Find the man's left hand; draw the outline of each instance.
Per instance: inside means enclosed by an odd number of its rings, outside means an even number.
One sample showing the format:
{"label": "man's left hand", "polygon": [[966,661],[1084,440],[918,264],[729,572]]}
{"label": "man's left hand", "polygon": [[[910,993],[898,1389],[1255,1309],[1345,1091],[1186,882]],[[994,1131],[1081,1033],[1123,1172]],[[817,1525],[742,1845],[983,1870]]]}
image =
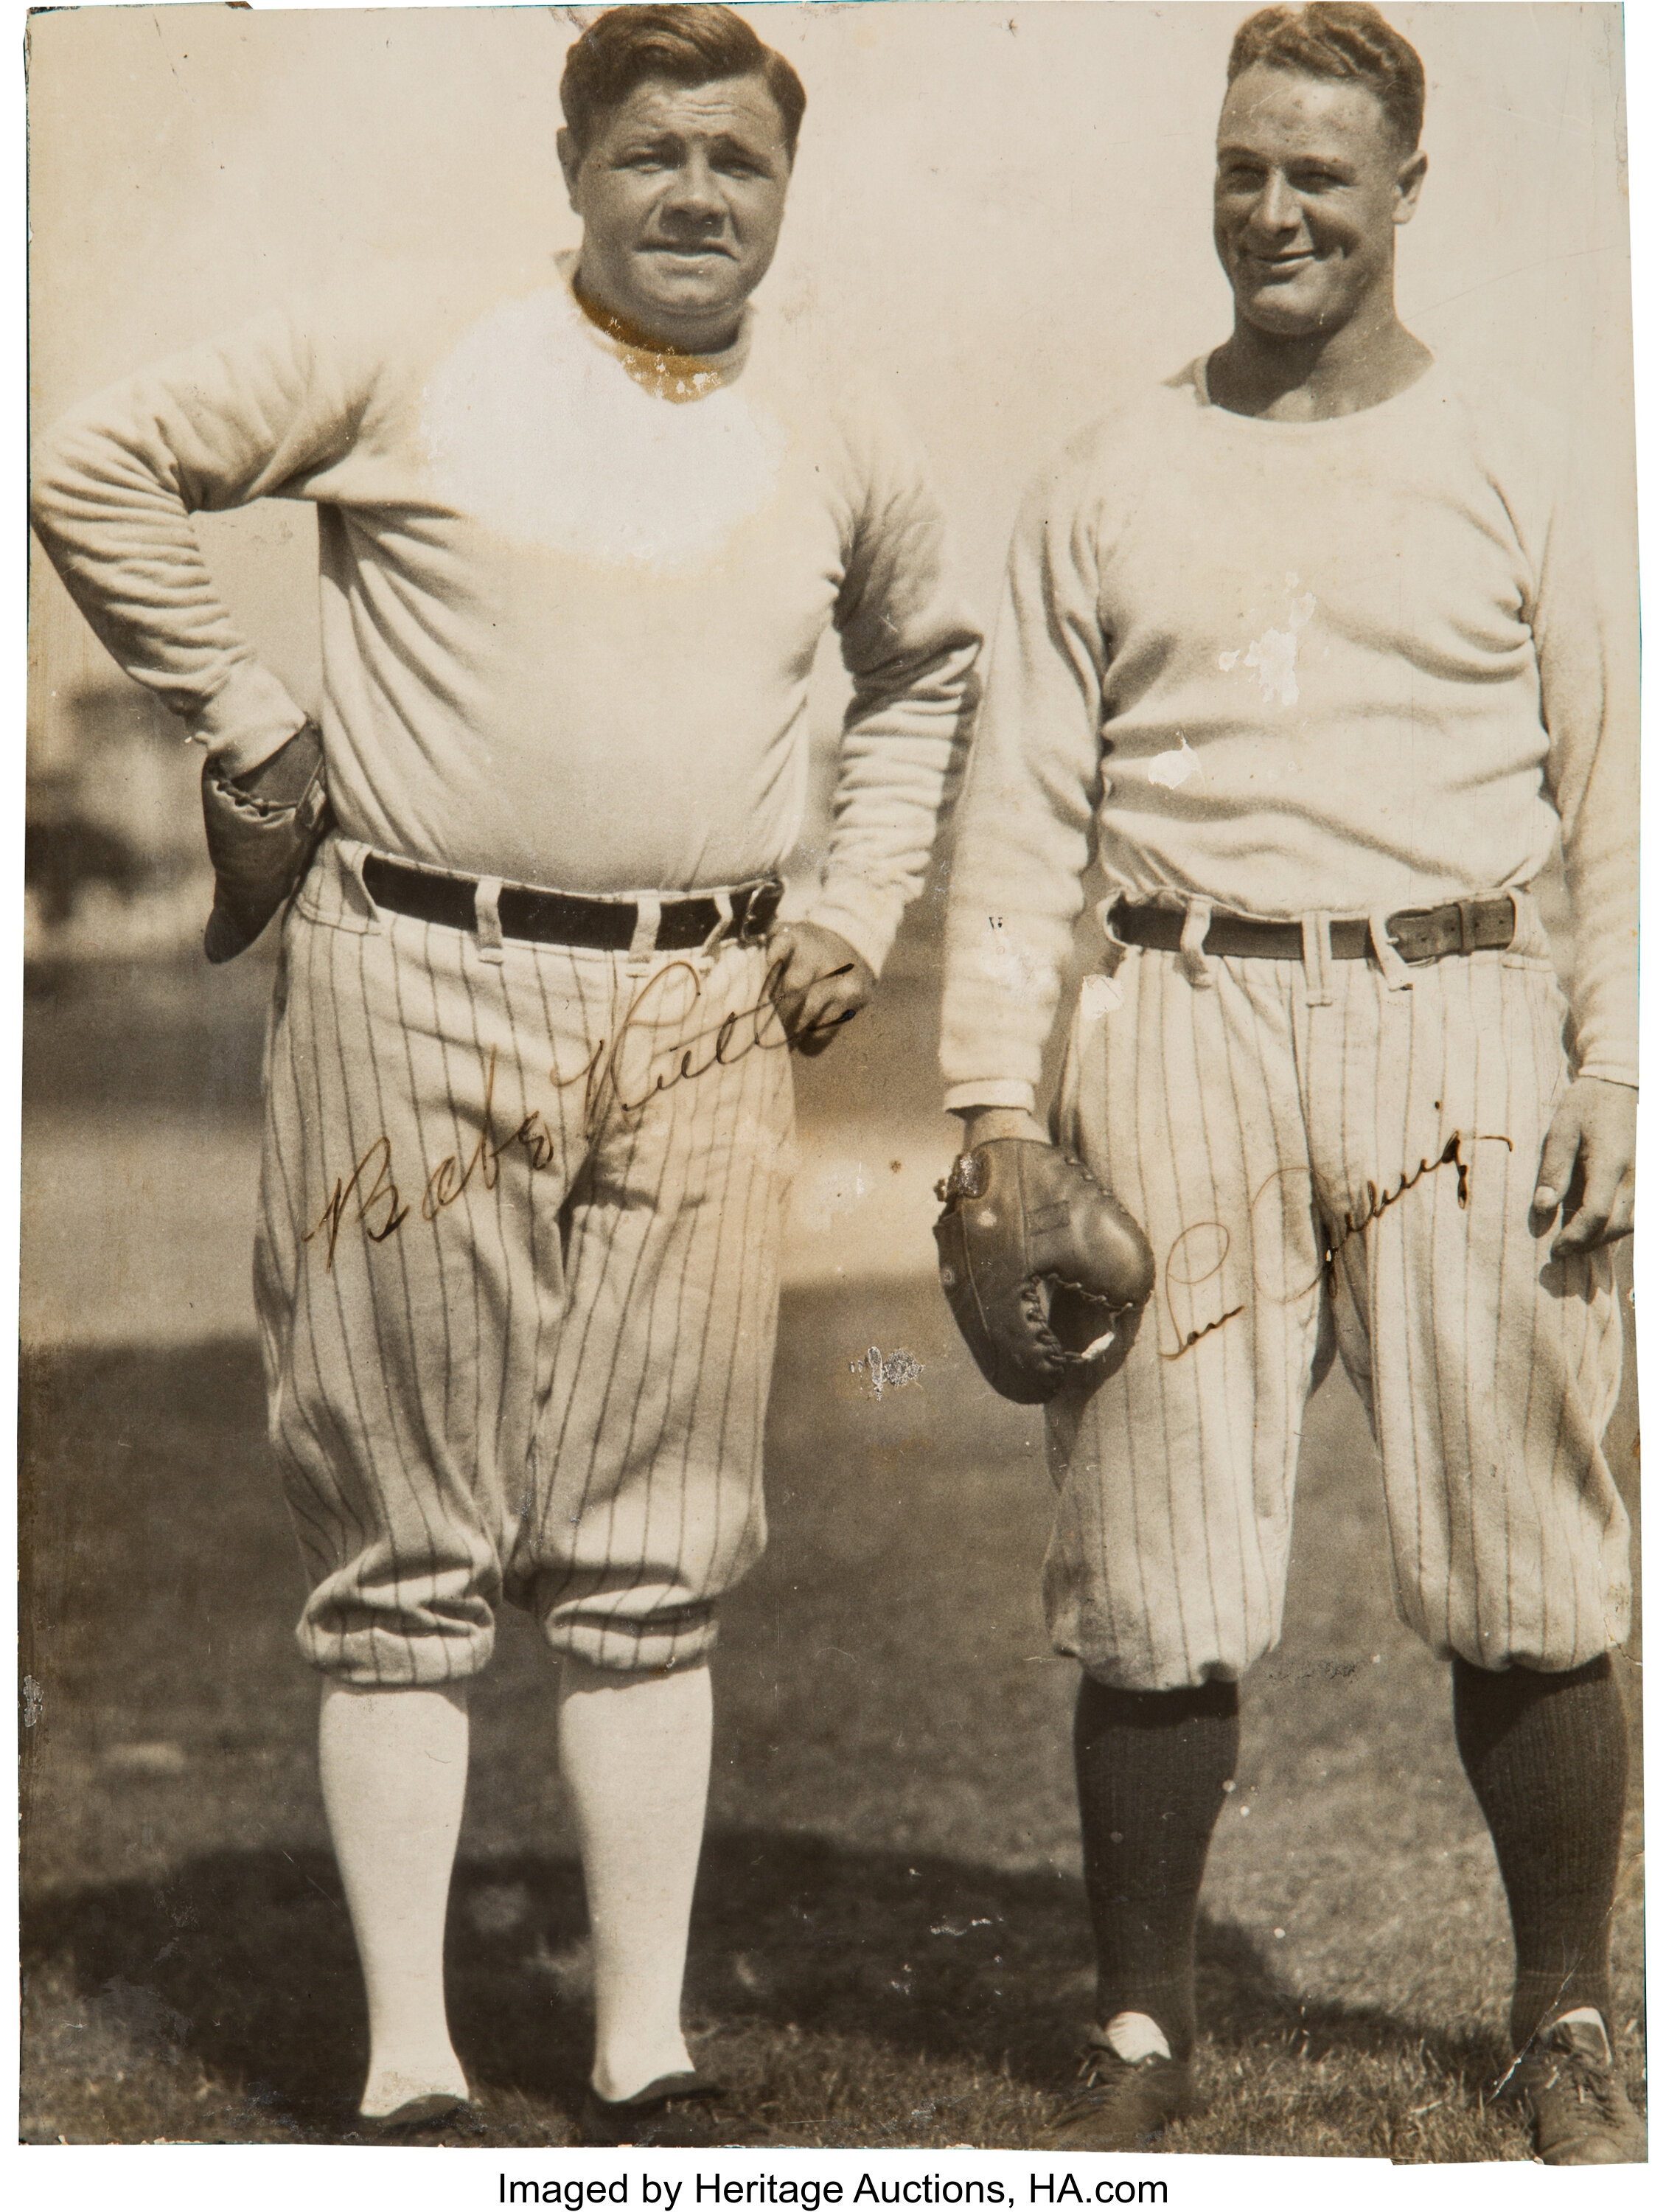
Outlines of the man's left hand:
{"label": "man's left hand", "polygon": [[1564,1226],[1552,1246],[1553,1257],[1570,1255],[1622,1237],[1633,1231],[1637,1094],[1632,1087],[1591,1077],[1575,1079],[1558,1105],[1543,1146],[1533,1206],[1533,1231],[1541,1236],[1561,1208]]}
{"label": "man's left hand", "polygon": [[868,1005],[876,986],[876,976],[861,955],[841,935],[813,923],[803,921],[778,926],[768,939],[769,985],[783,1028],[795,1048],[812,1056],[824,1051],[839,1028]]}

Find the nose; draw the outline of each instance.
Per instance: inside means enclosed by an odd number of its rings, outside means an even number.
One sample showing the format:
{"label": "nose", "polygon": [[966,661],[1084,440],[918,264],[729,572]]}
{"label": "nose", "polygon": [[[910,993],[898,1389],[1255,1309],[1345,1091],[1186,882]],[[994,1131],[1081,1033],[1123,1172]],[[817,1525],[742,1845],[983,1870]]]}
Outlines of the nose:
{"label": "nose", "polygon": [[704,153],[696,149],[677,169],[661,206],[665,217],[683,228],[699,232],[719,228],[726,220],[728,210],[716,176]]}
{"label": "nose", "polygon": [[1263,235],[1275,235],[1293,228],[1299,218],[1296,198],[1283,175],[1275,171],[1267,176],[1250,214],[1251,228]]}

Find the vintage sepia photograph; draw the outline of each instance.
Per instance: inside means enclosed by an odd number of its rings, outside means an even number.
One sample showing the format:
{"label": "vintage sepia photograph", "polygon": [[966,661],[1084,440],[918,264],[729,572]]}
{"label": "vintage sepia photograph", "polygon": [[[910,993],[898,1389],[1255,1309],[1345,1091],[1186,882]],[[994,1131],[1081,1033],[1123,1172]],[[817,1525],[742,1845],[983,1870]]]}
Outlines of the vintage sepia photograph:
{"label": "vintage sepia photograph", "polygon": [[[1625,13],[1618,4],[1078,0],[591,7],[70,6],[27,18],[29,537],[19,1455],[22,2142],[488,2149],[542,2177],[578,2150],[1069,2153],[1100,2203],[1176,2155],[1640,2167],[1646,2160],[1638,1364],[1631,1253],[1639,1079],[1639,618]],[[936,2185],[936,2203],[1017,2205],[991,2161]]]}

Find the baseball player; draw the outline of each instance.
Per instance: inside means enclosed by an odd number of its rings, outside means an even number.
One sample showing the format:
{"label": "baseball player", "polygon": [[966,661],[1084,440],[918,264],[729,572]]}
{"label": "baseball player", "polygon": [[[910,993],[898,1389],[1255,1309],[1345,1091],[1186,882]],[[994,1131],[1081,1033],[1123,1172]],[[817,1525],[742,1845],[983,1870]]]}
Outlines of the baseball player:
{"label": "baseball player", "polygon": [[[688,2057],[679,2002],[708,1775],[717,1607],[764,1545],[760,1456],[793,1121],[788,1041],[813,1052],[864,1004],[926,862],[980,640],[945,582],[942,524],[910,435],[867,387],[746,303],[774,254],[806,96],[791,67],[722,7],[612,9],[570,50],[559,156],[584,236],[577,255],[527,270],[412,270],[270,316],[82,404],[46,437],[36,474],[35,524],[69,586],[118,660],[164,698],[208,750],[205,803],[222,866],[209,951],[223,957],[259,928],[267,833],[311,860],[286,914],[271,1023],[256,1275],[273,1437],[310,1583],[298,1640],[322,1676],[322,1784],[367,1988],[372,2049],[359,2119],[395,2134],[467,2119],[469,2087],[445,2022],[440,1948],[465,1782],[468,1684],[488,1662],[500,1599],[530,1608],[560,1664],[557,1739],[582,1850],[594,1946],[597,2043],[579,2131],[590,2142],[721,2142],[738,2130]],[[320,735],[233,627],[196,546],[189,516],[272,495],[312,501],[318,512],[324,676]],[[852,678],[826,878],[807,919],[784,927],[775,912],[805,793],[805,696],[813,654],[831,623]],[[314,763],[320,747],[330,823],[320,841]]]}
{"label": "baseball player", "polygon": [[[1458,1747],[1493,1837],[1516,1937],[1511,2087],[1525,2094],[1541,2158],[1561,2165],[1638,2160],[1644,2139],[1612,2056],[1607,1947],[1627,1765],[1624,1717],[1608,1656],[1628,1627],[1627,1522],[1602,1449],[1622,1362],[1609,1242],[1630,1230],[1635,1102],[1635,662],[1582,544],[1562,427],[1499,387],[1461,382],[1396,318],[1393,249],[1425,181],[1420,59],[1371,6],[1320,4],[1257,12],[1234,39],[1219,132],[1214,234],[1235,309],[1224,345],[1078,436],[1035,483],[1020,520],[954,862],[943,1045],[949,1108],[966,1117],[968,1146],[1044,1140],[1034,1095],[1091,838],[1110,881],[1105,959],[1077,1007],[1053,1132],[1144,1224],[1155,1262],[1153,1297],[1112,1355],[1066,1370],[1047,1424],[1060,1504],[1045,1575],[1052,1640],[1082,1667],[1075,1739],[1099,2001],[1081,2087],[1045,2138],[1054,2148],[1131,2148],[1193,2108],[1193,1925],[1209,1838],[1236,1761],[1238,1680],[1279,1637],[1302,1407],[1336,1352],[1370,1410],[1381,1451],[1397,1608],[1451,1668]],[[1575,927],[1571,1030],[1530,889],[1560,834]]]}

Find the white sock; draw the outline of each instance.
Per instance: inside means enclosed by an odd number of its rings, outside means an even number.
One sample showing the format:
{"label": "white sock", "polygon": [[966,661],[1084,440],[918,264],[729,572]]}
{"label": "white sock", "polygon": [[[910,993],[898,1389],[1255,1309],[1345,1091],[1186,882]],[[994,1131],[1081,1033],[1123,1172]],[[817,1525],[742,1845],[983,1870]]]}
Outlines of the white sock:
{"label": "white sock", "polygon": [[369,2011],[372,2057],[360,2109],[368,2117],[384,2117],[414,2097],[441,2093],[467,2097],[467,2082],[451,2042],[444,2003],[443,1946],[446,1907],[466,1784],[469,1734],[465,1687],[365,1689],[327,1680],[320,1710],[320,1770],[326,1813],[360,1954]]}
{"label": "white sock", "polygon": [[1601,2014],[1596,2008],[1588,2006],[1576,2008],[1558,2016],[1553,2026],[1566,2022],[1594,2025],[1602,2035],[1605,2051],[1608,2058],[1612,2060],[1612,2051],[1608,2042],[1606,2027]]}
{"label": "white sock", "polygon": [[1136,2012],[1123,2012],[1115,2016],[1106,2027],[1106,2037],[1116,2054],[1129,2064],[1154,2054],[1167,2059],[1172,2056],[1169,2041],[1158,2024],[1148,2015]]}
{"label": "white sock", "polygon": [[712,1696],[709,1670],[703,1665],[667,1674],[621,1675],[569,1656],[563,1658],[559,1729],[560,1766],[578,1827],[591,1920],[596,1998],[595,2090],[609,2101],[627,2098],[660,2076],[692,2067],[681,2026],[681,2003],[693,1893],[704,1826],[711,1758]]}

